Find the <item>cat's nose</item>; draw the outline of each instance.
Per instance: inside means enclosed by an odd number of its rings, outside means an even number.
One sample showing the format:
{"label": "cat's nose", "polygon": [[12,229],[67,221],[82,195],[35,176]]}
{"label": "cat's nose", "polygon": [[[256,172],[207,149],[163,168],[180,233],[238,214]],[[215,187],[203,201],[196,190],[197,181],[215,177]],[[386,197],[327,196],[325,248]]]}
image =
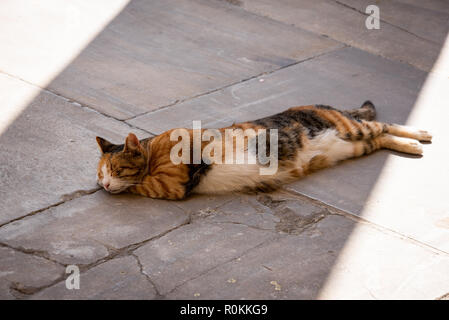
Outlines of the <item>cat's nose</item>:
{"label": "cat's nose", "polygon": [[106,183],[104,183],[104,187],[107,191],[110,185],[110,183],[108,182]]}

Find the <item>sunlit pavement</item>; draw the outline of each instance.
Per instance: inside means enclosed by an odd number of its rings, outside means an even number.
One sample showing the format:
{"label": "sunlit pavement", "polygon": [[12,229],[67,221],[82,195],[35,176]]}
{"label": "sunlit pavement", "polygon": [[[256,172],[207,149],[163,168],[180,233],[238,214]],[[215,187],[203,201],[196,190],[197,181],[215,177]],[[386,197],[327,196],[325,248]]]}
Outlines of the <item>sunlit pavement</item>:
{"label": "sunlit pavement", "polygon": [[[449,4],[444,1],[395,0],[377,3],[380,10],[380,29],[367,29],[365,9],[373,1],[239,0],[79,1],[67,5],[58,0],[30,1],[9,0],[0,2],[0,216],[0,299],[443,299],[449,296],[449,171],[447,164],[449,80]],[[130,131],[144,138],[174,127],[192,127],[192,120],[201,120],[203,127],[215,127],[266,116],[296,105],[326,104],[345,109],[356,107],[368,99],[375,103],[380,121],[412,125],[433,133],[433,143],[424,145],[424,156],[417,158],[385,150],[326,169],[271,194],[210,196],[196,196],[181,202],[156,200],[128,195],[110,195],[95,185],[96,164],[99,156],[95,135],[121,144]],[[80,270],[79,289],[71,289],[66,266],[76,266]]]}

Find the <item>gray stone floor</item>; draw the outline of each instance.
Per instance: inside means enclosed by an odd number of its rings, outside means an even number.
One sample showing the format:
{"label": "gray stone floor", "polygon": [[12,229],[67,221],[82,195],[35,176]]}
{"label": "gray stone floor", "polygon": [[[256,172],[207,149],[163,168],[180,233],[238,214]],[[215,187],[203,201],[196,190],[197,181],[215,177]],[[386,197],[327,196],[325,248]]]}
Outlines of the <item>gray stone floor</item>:
{"label": "gray stone floor", "polygon": [[[125,0],[77,2],[67,5],[57,0],[45,0],[39,6],[20,0],[0,2],[0,115],[0,299],[447,299],[449,292],[449,227],[447,126],[449,93],[449,44],[444,45],[449,28],[449,2],[442,0],[393,0],[389,1],[323,0],[228,0]],[[271,194],[246,195],[198,196],[179,202],[148,199],[129,195],[108,195],[95,184],[95,170],[99,154],[95,140],[97,134],[118,143],[131,131],[143,138],[180,126],[192,127],[191,120],[201,120],[203,126],[216,127],[269,115],[295,105],[322,103],[346,109],[358,106],[368,98],[376,104],[379,120],[422,127],[434,133],[434,141],[424,146],[424,156],[419,158],[383,151],[324,170]],[[380,30],[367,30],[365,8],[372,3],[380,7]],[[79,290],[67,290],[65,283],[67,265],[77,265],[81,270]]]}

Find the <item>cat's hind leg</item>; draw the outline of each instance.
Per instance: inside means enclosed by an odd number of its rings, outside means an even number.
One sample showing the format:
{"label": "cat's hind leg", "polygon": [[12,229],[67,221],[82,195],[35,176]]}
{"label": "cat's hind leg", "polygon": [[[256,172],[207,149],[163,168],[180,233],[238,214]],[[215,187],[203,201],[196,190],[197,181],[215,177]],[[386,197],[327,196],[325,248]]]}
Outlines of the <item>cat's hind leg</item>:
{"label": "cat's hind leg", "polygon": [[387,132],[392,135],[399,137],[402,137],[414,139],[419,141],[430,142],[432,139],[432,135],[426,131],[424,130],[420,130],[413,127],[401,125],[394,124],[390,124],[389,126],[388,124]]}
{"label": "cat's hind leg", "polygon": [[[357,141],[358,140],[368,140],[373,139],[383,134],[390,134],[394,136],[414,139],[419,141],[430,142],[432,138],[432,135],[426,131],[417,129],[409,126],[383,123],[384,122],[360,120],[360,121],[353,120],[349,122],[351,126],[347,125],[345,126],[351,129],[345,130],[339,127],[339,136],[347,140]],[[350,119],[346,119],[347,122]]]}
{"label": "cat's hind leg", "polygon": [[402,137],[395,136],[391,134],[382,134],[372,139],[357,141],[353,142],[354,146],[354,157],[356,157],[372,153],[373,151],[384,148],[405,153],[417,155],[421,155],[423,151],[422,144],[415,140],[410,138]]}
{"label": "cat's hind leg", "polygon": [[299,160],[306,158],[309,152],[317,154],[309,158],[308,162],[300,161],[303,165],[303,172],[308,173],[332,166],[340,161],[369,154],[375,151],[383,148],[416,155],[421,155],[423,151],[421,143],[413,139],[391,135],[392,134],[383,133],[371,139],[358,140],[354,141],[340,138],[335,131],[330,131],[325,134],[323,134],[316,138],[309,150],[301,151],[298,155]]}
{"label": "cat's hind leg", "polygon": [[402,137],[396,136],[389,134],[385,134],[380,137],[382,148],[393,150],[410,154],[419,155],[423,154],[422,144],[416,140],[421,140],[421,139]]}
{"label": "cat's hind leg", "polygon": [[378,136],[372,139],[360,140],[354,141],[341,138],[335,130],[330,130],[327,132],[322,134],[314,139],[311,144],[310,151],[302,152],[299,153],[298,158],[307,157],[307,152],[316,153],[306,164],[305,168],[305,172],[309,173],[317,170],[332,166],[340,161],[372,153],[376,150],[382,148],[384,143],[382,136]]}

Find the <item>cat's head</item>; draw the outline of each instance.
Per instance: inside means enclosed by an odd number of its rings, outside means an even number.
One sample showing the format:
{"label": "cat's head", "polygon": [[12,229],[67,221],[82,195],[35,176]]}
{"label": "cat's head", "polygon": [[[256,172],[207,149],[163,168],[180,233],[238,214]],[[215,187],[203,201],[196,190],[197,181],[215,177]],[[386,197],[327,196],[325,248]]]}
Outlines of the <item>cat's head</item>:
{"label": "cat's head", "polygon": [[119,193],[124,191],[129,187],[142,181],[144,175],[146,174],[148,165],[148,153],[133,133],[129,133],[124,144],[118,145],[113,144],[102,138],[96,137],[101,153],[101,157],[97,169],[97,183],[110,193]]}

